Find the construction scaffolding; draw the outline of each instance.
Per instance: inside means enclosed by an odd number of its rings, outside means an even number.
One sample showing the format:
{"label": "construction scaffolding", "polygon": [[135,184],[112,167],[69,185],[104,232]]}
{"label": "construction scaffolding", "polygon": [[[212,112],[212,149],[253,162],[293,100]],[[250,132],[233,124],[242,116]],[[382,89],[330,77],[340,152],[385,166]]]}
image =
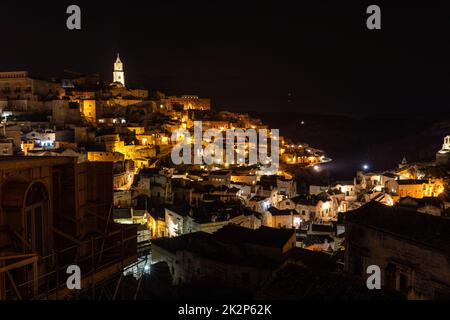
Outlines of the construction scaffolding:
{"label": "construction scaffolding", "polygon": [[[116,279],[119,284],[123,274],[129,266],[134,266],[137,262],[140,269],[142,259],[138,259],[143,251],[138,246],[138,225],[124,225],[113,222],[112,212],[113,208],[113,165],[108,162],[90,162],[78,163],[72,157],[24,157],[0,162],[0,300],[39,299],[69,299],[83,295],[83,298],[98,299],[96,290],[112,279]],[[81,290],[70,290],[66,284],[68,277],[67,268],[73,264],[80,268]]]}
{"label": "construction scaffolding", "polygon": [[79,242],[75,245],[54,252],[46,256],[40,257],[37,253],[23,254],[13,254],[0,256],[0,290],[0,299],[16,300],[27,299],[43,299],[54,300],[76,298],[77,290],[70,290],[65,283],[70,275],[66,272],[70,265],[78,265],[81,271],[81,287],[83,291],[90,290],[92,299],[96,298],[95,290],[101,283],[119,276],[119,280],[124,271],[139,262],[137,250],[137,234],[135,225],[121,225],[118,229],[103,236],[93,237],[88,241]]}

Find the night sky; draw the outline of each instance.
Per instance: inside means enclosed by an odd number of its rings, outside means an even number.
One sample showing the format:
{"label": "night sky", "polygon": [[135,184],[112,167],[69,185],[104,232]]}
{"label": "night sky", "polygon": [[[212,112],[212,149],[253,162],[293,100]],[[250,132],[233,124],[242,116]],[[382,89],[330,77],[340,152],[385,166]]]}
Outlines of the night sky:
{"label": "night sky", "polygon": [[[29,70],[34,75],[43,77],[60,76],[64,69],[87,73],[98,72],[107,80],[112,79],[112,66],[118,50],[124,63],[127,85],[174,94],[196,94],[203,97],[211,97],[213,108],[237,111],[288,111],[356,115],[391,112],[447,111],[450,100],[450,13],[444,5],[445,1],[426,1],[420,5],[405,1],[397,3],[395,7],[373,1],[351,5],[342,1],[312,1],[307,6],[298,2],[247,1],[245,5],[237,1],[121,1],[4,1],[0,4],[0,70]],[[71,4],[78,4],[82,11],[82,31],[69,31],[66,27],[66,7]],[[382,30],[371,31],[366,28],[366,9],[369,4],[379,4],[382,11]]]}

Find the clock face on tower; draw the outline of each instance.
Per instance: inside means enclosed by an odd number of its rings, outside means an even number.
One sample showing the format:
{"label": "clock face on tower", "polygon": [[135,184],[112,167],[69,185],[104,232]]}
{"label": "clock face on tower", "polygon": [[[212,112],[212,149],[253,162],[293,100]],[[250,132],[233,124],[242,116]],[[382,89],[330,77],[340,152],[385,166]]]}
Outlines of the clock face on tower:
{"label": "clock face on tower", "polygon": [[116,60],[114,64],[113,78],[113,82],[120,82],[124,87],[125,85],[124,75],[123,68],[123,64],[120,59],[118,55]]}

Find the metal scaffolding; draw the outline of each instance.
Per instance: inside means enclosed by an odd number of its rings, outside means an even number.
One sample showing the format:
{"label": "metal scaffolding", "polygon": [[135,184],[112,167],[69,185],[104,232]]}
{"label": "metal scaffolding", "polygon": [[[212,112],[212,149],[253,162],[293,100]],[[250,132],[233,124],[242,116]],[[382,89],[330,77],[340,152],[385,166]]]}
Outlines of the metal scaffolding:
{"label": "metal scaffolding", "polygon": [[[138,261],[136,225],[122,225],[119,229],[85,241],[72,240],[78,242],[74,245],[51,253],[45,256],[40,256],[36,253],[22,254],[11,254],[0,256],[0,299],[10,299],[14,300],[29,299],[46,299],[53,300],[74,298],[78,295],[77,290],[67,289],[66,280],[69,275],[66,269],[71,265],[78,265],[81,270],[81,284],[83,291],[90,290],[92,299],[96,299],[96,287],[108,280],[116,277]],[[62,231],[54,230],[57,234],[61,235]]]}

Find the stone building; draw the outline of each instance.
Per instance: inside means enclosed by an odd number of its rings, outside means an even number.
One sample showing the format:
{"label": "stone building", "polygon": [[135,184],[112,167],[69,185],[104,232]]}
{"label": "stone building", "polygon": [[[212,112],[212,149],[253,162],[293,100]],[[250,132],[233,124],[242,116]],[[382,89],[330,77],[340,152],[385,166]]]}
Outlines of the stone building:
{"label": "stone building", "polygon": [[113,82],[122,84],[123,87],[125,87],[125,77],[124,73],[123,64],[120,58],[118,53],[117,56],[116,60],[114,64],[113,78]]}
{"label": "stone building", "polygon": [[[122,271],[122,266],[132,264],[136,259],[136,241],[137,231],[135,226],[121,226],[107,220],[112,204],[112,168],[110,163],[88,162],[77,164],[75,158],[61,157],[9,157],[0,159],[0,299],[21,299],[45,297],[49,299],[65,299],[74,293],[65,284],[67,266],[75,263],[83,270],[90,271],[91,275],[87,277],[82,274],[81,285],[85,289]],[[107,255],[101,255],[107,247],[109,250]]]}
{"label": "stone building", "polygon": [[97,117],[96,116],[96,101],[92,99],[85,99],[83,100],[79,100],[80,108],[80,112],[86,122],[93,126],[96,126]]}
{"label": "stone building", "polygon": [[262,224],[269,227],[276,228],[288,228],[290,229],[295,228],[299,228],[302,222],[302,218],[298,212],[292,209],[287,209],[281,210],[274,207],[270,207],[263,215],[263,219]]}
{"label": "stone building", "polygon": [[19,100],[38,101],[49,97],[60,96],[64,90],[59,83],[35,78],[30,76],[27,71],[15,71],[11,72],[0,72],[0,100]]}
{"label": "stone building", "polygon": [[168,264],[175,285],[206,279],[216,284],[226,284],[233,287],[257,288],[277,269],[289,252],[295,248],[296,238],[294,231],[264,227],[254,230],[237,226],[230,225],[224,227],[212,234],[200,231],[172,238],[162,238],[153,240],[152,246],[153,262],[164,261]]}
{"label": "stone building", "polygon": [[334,204],[331,197],[326,193],[322,193],[318,195],[301,195],[281,201],[278,206],[278,209],[283,210],[293,210],[300,215],[302,221],[328,220],[335,219],[337,215],[338,206]]}
{"label": "stone building", "polygon": [[379,266],[381,271],[381,289],[400,291],[408,299],[450,299],[450,220],[405,208],[385,206],[377,202],[373,201],[347,214],[345,227],[347,247],[345,253],[345,270],[350,273],[363,278],[368,276],[366,272],[368,266],[373,265]]}
{"label": "stone building", "polygon": [[210,99],[206,98],[199,98],[198,96],[192,95],[184,95],[180,97],[174,96],[169,96],[168,99],[170,104],[175,107],[175,106],[179,106],[184,110],[210,110],[211,106]]}
{"label": "stone building", "polygon": [[444,190],[444,185],[442,179],[424,179],[420,180],[412,179],[403,179],[398,180],[391,180],[386,183],[387,192],[394,196],[397,196],[401,198],[406,197],[420,198],[427,197],[436,197],[440,195]]}

